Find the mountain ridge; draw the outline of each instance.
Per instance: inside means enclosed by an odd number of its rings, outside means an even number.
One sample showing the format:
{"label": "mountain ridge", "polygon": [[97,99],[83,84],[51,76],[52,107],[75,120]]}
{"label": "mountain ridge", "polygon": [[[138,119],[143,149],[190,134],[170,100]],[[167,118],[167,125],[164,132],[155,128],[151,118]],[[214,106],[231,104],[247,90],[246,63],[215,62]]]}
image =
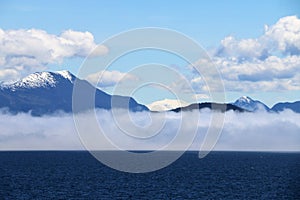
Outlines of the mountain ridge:
{"label": "mountain ridge", "polygon": [[[109,110],[113,106],[119,108],[125,108],[135,112],[138,111],[149,111],[148,107],[137,102],[131,97],[108,94],[101,90],[96,88],[87,81],[79,79],[67,70],[53,72],[48,71],[40,72],[36,72],[25,77],[20,80],[13,83],[0,83],[0,108],[3,109],[7,108],[11,113],[26,112],[31,112],[32,115],[40,116],[41,115],[54,113],[60,110],[66,112],[72,112],[72,101],[73,89],[75,82],[83,92],[84,91],[86,95],[95,93],[95,107],[83,107],[75,111],[78,112],[94,108],[100,108]],[[207,108],[224,112],[231,110],[239,112],[256,112],[260,110],[264,110],[268,112],[280,112],[286,109],[289,109],[300,114],[300,101],[292,102],[280,102],[275,104],[271,109],[262,102],[251,98],[247,96],[243,96],[232,103],[216,103],[212,102],[196,103],[164,111],[172,111],[176,112]],[[85,101],[86,96],[84,94],[81,101]]]}
{"label": "mountain ridge", "polygon": [[201,109],[208,108],[212,110],[224,112],[231,110],[241,112],[246,112],[248,111],[244,109],[229,103],[217,103],[209,102],[206,102],[202,103],[196,103],[188,105],[188,106],[176,108],[169,111],[177,112],[184,111],[191,111],[196,109],[200,110]]}
{"label": "mountain ridge", "polygon": [[[26,112],[31,112],[31,114],[37,116],[54,113],[58,111],[72,112],[72,102],[73,88],[75,82],[81,87],[82,91],[95,93],[95,107],[109,110],[112,106],[112,99],[114,99],[114,105],[118,108],[126,108],[127,105],[130,111],[140,111],[149,110],[147,107],[136,102],[133,98],[124,96],[114,95],[110,95],[101,90],[95,88],[88,82],[75,77],[74,75],[67,71],[60,71],[58,72],[38,72],[31,74],[16,82],[11,84],[2,84],[0,88],[0,108],[7,108],[11,113]],[[76,110],[79,111],[83,111],[89,107],[82,107],[82,110]]]}
{"label": "mountain ridge", "polygon": [[280,102],[275,104],[271,109],[272,110],[276,112],[280,112],[286,109],[288,109],[292,110],[297,113],[300,113],[300,101],[296,101],[294,102]]}

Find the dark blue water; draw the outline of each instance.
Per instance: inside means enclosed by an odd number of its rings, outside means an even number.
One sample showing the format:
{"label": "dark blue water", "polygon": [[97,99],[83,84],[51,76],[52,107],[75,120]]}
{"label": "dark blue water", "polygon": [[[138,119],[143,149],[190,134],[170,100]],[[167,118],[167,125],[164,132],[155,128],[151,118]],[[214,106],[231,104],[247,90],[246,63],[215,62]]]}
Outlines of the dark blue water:
{"label": "dark blue water", "polygon": [[121,172],[108,168],[97,161],[87,152],[0,152],[0,199],[125,199],[295,199],[300,198],[300,153],[271,153],[213,152],[203,159],[198,159],[196,151],[185,153],[181,158],[171,165],[159,171],[143,174],[133,174]]}

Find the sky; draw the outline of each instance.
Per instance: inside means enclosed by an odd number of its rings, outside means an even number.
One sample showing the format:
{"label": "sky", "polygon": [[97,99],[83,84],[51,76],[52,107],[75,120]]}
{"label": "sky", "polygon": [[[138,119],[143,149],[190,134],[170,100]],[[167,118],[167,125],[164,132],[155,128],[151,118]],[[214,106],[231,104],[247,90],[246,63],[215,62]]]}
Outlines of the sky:
{"label": "sky", "polygon": [[[165,1],[75,1],[13,1],[0,0],[0,80],[5,82],[19,79],[33,72],[46,70],[52,71],[65,69],[77,74],[84,60],[96,46],[111,37],[128,30],[146,27],[155,27],[171,29],[190,37],[206,50],[220,72],[224,82],[227,103],[241,96],[247,95],[262,101],[270,106],[280,101],[295,101],[300,99],[300,12],[300,4],[297,0],[235,1],[187,1],[183,2]],[[195,101],[210,101],[209,94],[202,82],[200,76],[187,68],[188,63],[177,57],[163,52],[146,51],[136,52],[123,57],[113,64],[110,69],[105,75],[104,81],[97,86],[108,92],[113,92],[114,86],[131,68],[144,63],[158,62],[175,69],[189,79],[191,85],[196,92]],[[172,93],[155,87],[148,87],[132,95],[140,102],[146,104],[160,100],[173,98]],[[110,49],[103,46],[98,55],[105,55]],[[178,91],[178,84],[174,83],[167,87],[173,91]],[[97,76],[90,75],[91,82]],[[126,81],[133,81],[132,75]],[[158,72],[157,76],[167,76]]]}

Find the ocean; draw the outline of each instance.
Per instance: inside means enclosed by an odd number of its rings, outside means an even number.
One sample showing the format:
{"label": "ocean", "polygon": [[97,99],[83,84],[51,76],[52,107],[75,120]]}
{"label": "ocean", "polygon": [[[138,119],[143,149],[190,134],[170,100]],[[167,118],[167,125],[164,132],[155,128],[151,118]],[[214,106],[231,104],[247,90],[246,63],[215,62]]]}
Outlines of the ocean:
{"label": "ocean", "polygon": [[5,151],[0,153],[0,199],[93,199],[213,199],[300,199],[300,153],[293,153],[245,152],[212,152],[203,159],[198,159],[198,152],[187,152],[171,165],[158,171],[140,174],[125,173],[110,168],[102,164],[87,152],[83,151]]}

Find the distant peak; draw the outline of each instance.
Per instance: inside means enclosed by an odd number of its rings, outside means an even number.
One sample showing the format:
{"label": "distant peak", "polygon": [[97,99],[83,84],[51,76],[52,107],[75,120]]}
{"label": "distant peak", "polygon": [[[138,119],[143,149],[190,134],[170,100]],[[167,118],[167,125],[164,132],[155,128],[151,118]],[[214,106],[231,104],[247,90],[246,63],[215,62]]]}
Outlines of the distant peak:
{"label": "distant peak", "polygon": [[269,110],[269,109],[266,105],[261,102],[257,100],[254,100],[247,96],[243,96],[241,97],[234,102],[233,105],[234,105],[249,111],[264,110]]}
{"label": "distant peak", "polygon": [[236,101],[241,101],[249,103],[254,100],[248,96],[243,96],[241,97]]}
{"label": "distant peak", "polygon": [[248,96],[241,96],[243,97],[239,97],[242,99],[252,99]]}

